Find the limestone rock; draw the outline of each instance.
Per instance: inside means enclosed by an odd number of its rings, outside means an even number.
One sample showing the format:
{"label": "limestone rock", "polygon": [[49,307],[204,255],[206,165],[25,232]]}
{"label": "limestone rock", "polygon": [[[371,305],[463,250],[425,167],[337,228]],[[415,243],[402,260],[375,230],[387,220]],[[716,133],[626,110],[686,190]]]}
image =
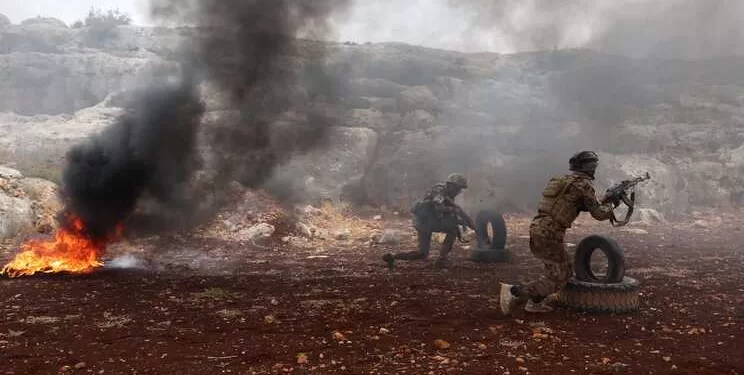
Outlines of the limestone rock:
{"label": "limestone rock", "polygon": [[350,89],[356,94],[360,96],[366,96],[388,98],[398,98],[400,94],[407,86],[402,85],[383,79],[376,78],[378,79],[358,78],[360,79],[353,79],[350,84]]}
{"label": "limestone rock", "polygon": [[244,241],[252,241],[258,239],[267,238],[272,236],[276,229],[273,225],[266,223],[260,223],[251,227],[242,230],[237,233],[236,237]]}
{"label": "limestone rock", "polygon": [[399,103],[402,114],[403,113],[416,110],[422,110],[430,112],[440,112],[440,105],[439,101],[429,88],[426,86],[416,86],[405,89],[401,94]]}
{"label": "limestone rock", "polygon": [[390,229],[385,229],[377,241],[377,243],[382,244],[391,245],[395,245],[399,244],[402,239],[403,235],[402,231]]}
{"label": "limestone rock", "polygon": [[25,198],[18,198],[9,196],[0,191],[0,239],[9,238],[13,237],[25,231],[33,230],[34,218],[31,201]]}
{"label": "limestone rock", "polygon": [[7,167],[1,166],[0,167],[0,178],[2,178],[10,180],[19,180],[23,178],[23,174],[19,171],[15,169]]}
{"label": "limestone rock", "polygon": [[338,229],[340,230],[336,230],[333,234],[333,237],[337,240],[348,240],[350,237],[351,233],[349,229]]}

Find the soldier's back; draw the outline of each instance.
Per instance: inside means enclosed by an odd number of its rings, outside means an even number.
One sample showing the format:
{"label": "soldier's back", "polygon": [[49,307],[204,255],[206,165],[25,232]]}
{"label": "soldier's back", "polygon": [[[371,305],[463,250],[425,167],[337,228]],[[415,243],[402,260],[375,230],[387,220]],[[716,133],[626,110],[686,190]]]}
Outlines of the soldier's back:
{"label": "soldier's back", "polygon": [[533,221],[539,224],[554,227],[558,229],[564,230],[570,227],[573,222],[578,216],[581,210],[581,202],[586,189],[585,185],[590,184],[588,176],[572,173],[552,177],[547,184],[543,191],[541,199],[538,206],[538,212]]}

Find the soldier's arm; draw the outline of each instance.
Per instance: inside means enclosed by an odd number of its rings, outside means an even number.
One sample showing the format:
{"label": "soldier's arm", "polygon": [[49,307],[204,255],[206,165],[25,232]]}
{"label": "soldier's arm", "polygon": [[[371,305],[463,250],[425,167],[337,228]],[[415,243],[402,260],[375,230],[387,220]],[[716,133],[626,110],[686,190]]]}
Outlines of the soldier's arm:
{"label": "soldier's arm", "polygon": [[602,221],[609,220],[611,216],[613,208],[610,202],[602,203],[598,200],[594,189],[590,183],[586,181],[583,181],[576,184],[577,187],[580,192],[583,206],[591,215],[595,220]]}

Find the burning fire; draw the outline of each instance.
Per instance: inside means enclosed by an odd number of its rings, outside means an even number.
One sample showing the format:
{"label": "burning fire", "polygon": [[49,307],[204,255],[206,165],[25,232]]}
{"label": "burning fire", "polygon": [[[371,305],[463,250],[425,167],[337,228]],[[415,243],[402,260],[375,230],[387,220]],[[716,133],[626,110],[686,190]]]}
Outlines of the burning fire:
{"label": "burning fire", "polygon": [[67,216],[69,225],[61,227],[56,231],[53,238],[28,241],[21,245],[21,252],[10,262],[3,267],[0,273],[11,277],[26,276],[38,273],[53,273],[66,272],[82,274],[91,272],[104,264],[98,259],[108,243],[120,237],[123,227],[117,226],[115,235],[104,241],[96,241],[86,235],[84,224],[80,218],[73,216]]}

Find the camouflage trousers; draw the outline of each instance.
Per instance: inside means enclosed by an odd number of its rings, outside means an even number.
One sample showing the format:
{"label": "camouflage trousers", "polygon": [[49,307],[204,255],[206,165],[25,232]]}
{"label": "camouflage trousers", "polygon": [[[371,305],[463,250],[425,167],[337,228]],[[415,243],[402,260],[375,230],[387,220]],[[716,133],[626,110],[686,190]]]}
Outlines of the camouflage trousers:
{"label": "camouflage trousers", "polygon": [[562,289],[573,274],[572,265],[564,243],[564,239],[565,231],[559,228],[556,228],[554,224],[537,221],[530,226],[530,240],[529,244],[531,253],[543,262],[544,266],[544,275],[539,278],[524,285],[522,289],[528,297],[535,301],[540,301],[549,295]]}
{"label": "camouflage trousers", "polygon": [[418,250],[409,252],[394,254],[392,259],[407,260],[414,260],[427,259],[429,255],[433,233],[446,233],[446,236],[441,246],[439,256],[440,259],[446,259],[453,248],[456,238],[457,223],[456,218],[452,215],[445,215],[438,217],[433,214],[428,215],[416,215],[414,218],[414,226],[417,232],[418,242]]}

